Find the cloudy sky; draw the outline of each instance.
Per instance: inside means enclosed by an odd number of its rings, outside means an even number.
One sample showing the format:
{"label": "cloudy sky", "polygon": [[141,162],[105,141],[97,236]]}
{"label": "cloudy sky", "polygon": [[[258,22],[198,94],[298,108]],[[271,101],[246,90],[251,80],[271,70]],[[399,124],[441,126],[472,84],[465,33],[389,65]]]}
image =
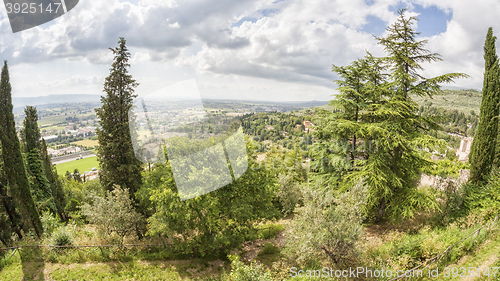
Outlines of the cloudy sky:
{"label": "cloudy sky", "polygon": [[488,26],[493,26],[495,34],[500,35],[500,0],[416,0],[412,1],[382,0],[160,0],[101,1],[80,0],[79,4],[65,15],[49,23],[13,34],[4,5],[0,10],[0,59],[9,61],[14,96],[20,97],[59,94],[101,94],[103,82],[112,61],[112,55],[108,48],[117,46],[118,37],[124,37],[132,54],[131,72],[139,83],[138,94],[145,94],[173,83],[195,78],[202,97],[253,100],[329,100],[335,92],[335,76],[331,71],[332,64],[345,65],[369,52],[379,56],[384,55],[373,36],[383,36],[387,25],[395,21],[398,9],[406,7],[420,19],[416,27],[423,39],[429,40],[428,49],[441,54],[444,61],[426,66],[425,75],[429,76],[452,72],[465,72],[472,78],[459,80],[452,86],[478,89],[482,87],[483,63],[483,45]]}

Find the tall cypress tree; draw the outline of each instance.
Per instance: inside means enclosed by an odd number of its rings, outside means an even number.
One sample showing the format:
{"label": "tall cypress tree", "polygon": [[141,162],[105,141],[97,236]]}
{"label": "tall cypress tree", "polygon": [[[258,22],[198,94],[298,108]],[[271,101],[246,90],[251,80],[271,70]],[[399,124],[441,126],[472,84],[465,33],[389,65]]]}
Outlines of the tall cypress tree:
{"label": "tall cypress tree", "polygon": [[0,161],[0,223],[0,239],[6,246],[10,246],[11,239],[12,233],[16,233],[19,239],[22,239],[21,226],[21,218],[16,210],[14,202],[12,197],[8,193],[7,188],[8,184],[5,175],[3,167],[3,163],[4,162]]}
{"label": "tall cypress tree", "polygon": [[32,106],[27,106],[25,109],[25,119],[23,123],[22,138],[25,142],[24,146],[27,157],[28,172],[31,182],[32,194],[34,195],[34,199],[40,211],[50,211],[53,213],[57,213],[56,208],[49,182],[43,169],[43,164],[41,158],[40,150],[41,142],[40,143],[41,136],[38,125],[38,116],[36,108]]}
{"label": "tall cypress tree", "polygon": [[118,185],[124,188],[128,188],[131,196],[138,190],[142,182],[141,167],[141,163],[135,156],[129,126],[129,117],[128,113],[132,106],[133,98],[135,98],[134,89],[139,85],[128,72],[130,66],[129,62],[130,54],[126,46],[126,39],[120,38],[118,47],[109,49],[114,53],[114,61],[110,70],[109,76],[105,78],[104,91],[106,95],[101,97],[102,106],[96,109],[96,114],[99,118],[100,129],[97,130],[97,134],[99,143],[98,152],[98,157],[101,169],[99,173],[99,176],[102,186],[109,190],[113,190],[113,185]]}
{"label": "tall cypress tree", "polygon": [[2,156],[4,163],[5,174],[8,184],[10,194],[13,198],[17,206],[24,221],[24,230],[33,229],[38,237],[42,236],[43,230],[40,218],[35,204],[30,192],[30,186],[20,148],[20,143],[16,131],[13,111],[11,92],[12,90],[8,70],[7,61],[5,61],[1,72],[0,85],[0,139],[2,146]]}
{"label": "tall cypress tree", "polygon": [[49,182],[52,193],[54,200],[56,209],[60,219],[67,222],[67,217],[64,209],[66,205],[66,199],[64,193],[62,189],[62,184],[58,177],[57,170],[55,169],[55,165],[52,164],[50,156],[48,155],[46,142],[42,138],[41,145],[41,155],[43,166],[44,171],[46,177]]}
{"label": "tall cypress tree", "polygon": [[500,91],[499,80],[499,64],[495,46],[496,37],[493,34],[492,28],[490,27],[487,34],[484,49],[485,69],[482,93],[482,100],[480,110],[480,121],[476,131],[469,158],[469,162],[471,166],[469,182],[476,184],[485,180],[491,171],[494,158],[498,128],[498,122],[497,118],[499,114]]}

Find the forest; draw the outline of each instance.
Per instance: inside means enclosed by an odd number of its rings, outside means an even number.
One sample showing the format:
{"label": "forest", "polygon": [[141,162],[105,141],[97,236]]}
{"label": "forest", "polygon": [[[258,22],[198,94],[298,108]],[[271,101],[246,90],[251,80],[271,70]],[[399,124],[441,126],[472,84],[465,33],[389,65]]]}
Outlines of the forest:
{"label": "forest", "polygon": [[[423,77],[424,65],[442,60],[441,56],[427,49],[427,40],[418,40],[414,25],[417,19],[401,10],[396,21],[387,27],[386,36],[374,39],[384,48],[385,56],[377,57],[369,53],[345,66],[332,65],[332,71],[340,78],[334,82],[338,88],[328,105],[287,112],[255,112],[226,116],[223,108],[195,126],[182,124],[172,131],[183,134],[161,142],[153,150],[157,161],[143,161],[134,145],[139,135],[130,130],[134,117],[129,115],[139,84],[130,73],[130,54],[124,37],[111,49],[114,59],[104,83],[100,107],[96,108],[99,172],[99,179],[83,180],[78,173],[59,175],[47,152],[47,145],[41,136],[36,106],[26,106],[21,131],[16,130],[12,104],[12,91],[7,60],[3,65],[0,82],[0,280],[308,280],[312,278],[335,280],[416,280],[474,278],[500,281],[500,240],[498,218],[500,211],[500,148],[498,121],[500,101],[500,70],[492,27],[488,30],[484,47],[485,72],[482,92],[442,90],[441,86],[469,76],[464,73],[448,73],[433,77]],[[479,101],[480,108],[445,107],[450,96]],[[463,138],[474,137],[467,162],[459,161],[456,153]],[[437,184],[422,184],[422,175],[435,176]],[[460,176],[465,171],[471,174],[464,179]],[[194,187],[186,193],[184,186]]]}

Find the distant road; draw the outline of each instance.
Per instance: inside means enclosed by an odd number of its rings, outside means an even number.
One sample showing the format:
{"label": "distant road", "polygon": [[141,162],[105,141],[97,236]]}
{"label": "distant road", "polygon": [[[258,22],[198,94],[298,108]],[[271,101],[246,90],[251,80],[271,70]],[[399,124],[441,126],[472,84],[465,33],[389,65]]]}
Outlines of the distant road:
{"label": "distant road", "polygon": [[51,159],[52,164],[58,164],[75,160],[80,157],[80,155],[84,158],[92,157],[97,155],[93,155],[91,151],[83,151],[78,153],[66,155],[61,156],[53,157]]}

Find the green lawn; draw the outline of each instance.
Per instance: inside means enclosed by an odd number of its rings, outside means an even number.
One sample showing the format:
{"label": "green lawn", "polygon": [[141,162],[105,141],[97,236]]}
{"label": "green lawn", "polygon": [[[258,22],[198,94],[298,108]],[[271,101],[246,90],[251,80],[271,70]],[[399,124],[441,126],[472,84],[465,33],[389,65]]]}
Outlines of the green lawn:
{"label": "green lawn", "polygon": [[[195,259],[183,261],[145,261],[137,260],[126,262],[83,263],[66,264],[35,262],[22,264],[18,257],[15,262],[6,266],[0,270],[0,280],[20,280],[24,277],[27,280],[56,280],[60,281],[79,280],[149,280],[170,280],[174,281],[181,280],[199,280],[199,278],[204,278],[218,276],[222,273],[222,267],[206,265],[210,262]],[[229,271],[227,264],[222,264],[225,266],[225,270]]]}
{"label": "green lawn", "polygon": [[99,168],[98,167],[98,163],[97,158],[98,157],[95,156],[91,157],[78,160],[74,160],[72,161],[59,164],[55,165],[59,175],[63,175],[68,171],[73,172],[76,167],[78,169],[80,173],[82,173],[86,171],[91,171],[93,167]]}

